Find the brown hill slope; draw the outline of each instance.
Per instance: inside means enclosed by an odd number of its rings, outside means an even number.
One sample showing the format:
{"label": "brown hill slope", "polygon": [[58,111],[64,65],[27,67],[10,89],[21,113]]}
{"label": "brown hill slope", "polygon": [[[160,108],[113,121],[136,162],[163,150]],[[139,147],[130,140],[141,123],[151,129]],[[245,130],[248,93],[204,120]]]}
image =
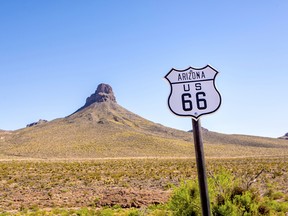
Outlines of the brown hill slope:
{"label": "brown hill slope", "polygon": [[[95,93],[88,97],[84,106],[68,117],[56,119],[49,122],[7,133],[0,132],[0,158],[99,158],[130,157],[194,157],[194,147],[191,133],[165,127],[147,120],[129,111],[117,104],[111,87],[111,92],[109,89],[99,85]],[[225,135],[204,130],[203,134],[205,150],[206,155],[212,157],[234,157],[251,156],[278,155],[288,155],[288,144],[286,140],[258,137],[238,135]]]}

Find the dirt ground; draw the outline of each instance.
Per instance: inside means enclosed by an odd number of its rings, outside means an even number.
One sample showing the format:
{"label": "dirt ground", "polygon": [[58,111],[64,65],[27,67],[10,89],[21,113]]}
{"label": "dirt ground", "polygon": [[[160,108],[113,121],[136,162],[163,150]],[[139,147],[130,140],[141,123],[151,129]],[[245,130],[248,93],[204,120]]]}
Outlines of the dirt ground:
{"label": "dirt ground", "polygon": [[[34,161],[4,161],[0,162],[0,211],[20,211],[24,209],[75,208],[89,207],[94,208],[118,206],[124,208],[136,207],[137,208],[145,207],[154,204],[163,204],[167,202],[172,192],[173,185],[179,185],[181,180],[197,178],[197,173],[195,161],[190,159],[167,159],[163,160],[151,159],[147,160],[143,159],[139,159],[123,160],[119,159],[117,160],[68,162]],[[207,161],[208,175],[212,175],[220,169],[225,169],[229,170],[241,179],[245,184],[251,182],[260,171],[263,170],[262,174],[254,181],[253,186],[261,193],[266,193],[270,191],[281,191],[283,195],[288,194],[287,188],[288,178],[288,167],[287,158],[282,159],[263,159],[259,160],[253,159],[247,159],[241,160],[237,159]]]}
{"label": "dirt ground", "polygon": [[123,208],[137,207],[135,208],[145,207],[152,204],[162,204],[168,201],[170,193],[169,191],[165,191],[158,189],[148,190],[146,189],[130,188],[110,187],[108,188],[103,187],[101,188],[76,188],[73,190],[66,191],[63,189],[55,188],[48,192],[43,191],[31,190],[23,191],[25,190],[7,190],[6,194],[0,194],[6,196],[6,199],[1,201],[0,205],[3,210],[20,210],[24,208],[30,209],[37,208],[45,209],[46,208],[66,208],[97,207],[102,207],[107,206],[111,207],[117,205]]}

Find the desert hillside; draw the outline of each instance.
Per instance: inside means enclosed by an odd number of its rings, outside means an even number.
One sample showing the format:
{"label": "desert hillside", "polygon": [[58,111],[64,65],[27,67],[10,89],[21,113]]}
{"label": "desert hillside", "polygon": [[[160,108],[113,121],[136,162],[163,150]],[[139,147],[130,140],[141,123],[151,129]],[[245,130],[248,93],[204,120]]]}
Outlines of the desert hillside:
{"label": "desert hillside", "polygon": [[[110,86],[106,84],[100,84],[94,94],[87,98],[85,105],[69,116],[48,122],[42,121],[38,124],[31,124],[27,127],[16,131],[0,131],[0,158],[36,158],[40,159],[53,158],[102,158],[135,157],[194,157],[194,149],[192,136],[191,132],[187,132],[174,129],[149,121],[129,111],[118,104],[115,96]],[[209,157],[230,157],[273,156],[288,155],[288,144],[287,140],[251,136],[237,135],[229,135],[217,133],[206,130],[202,132],[205,150],[205,154]]]}

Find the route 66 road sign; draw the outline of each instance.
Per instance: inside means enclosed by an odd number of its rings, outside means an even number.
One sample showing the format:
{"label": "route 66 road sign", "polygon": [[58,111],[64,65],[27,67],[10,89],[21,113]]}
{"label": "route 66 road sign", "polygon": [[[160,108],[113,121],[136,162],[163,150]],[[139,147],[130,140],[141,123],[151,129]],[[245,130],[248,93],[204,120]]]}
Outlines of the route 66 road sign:
{"label": "route 66 road sign", "polygon": [[202,68],[196,68],[190,67],[184,70],[179,70],[172,68],[169,72],[165,77],[169,82],[171,87],[171,91],[168,100],[168,105],[171,111],[175,114],[179,116],[187,116],[191,117],[196,120],[201,116],[207,114],[213,113],[220,107],[221,103],[221,96],[216,88],[215,83],[215,78],[218,73],[218,71],[213,68],[209,65]]}

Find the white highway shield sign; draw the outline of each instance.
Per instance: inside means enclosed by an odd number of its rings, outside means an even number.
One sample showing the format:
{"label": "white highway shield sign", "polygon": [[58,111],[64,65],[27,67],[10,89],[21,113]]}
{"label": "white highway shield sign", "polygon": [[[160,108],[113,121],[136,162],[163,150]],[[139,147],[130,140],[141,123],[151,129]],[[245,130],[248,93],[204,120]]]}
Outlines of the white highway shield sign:
{"label": "white highway shield sign", "polygon": [[218,73],[215,69],[208,65],[203,68],[198,68],[200,69],[190,67],[184,70],[177,70],[173,68],[169,72],[165,77],[169,82],[171,87],[171,91],[168,100],[168,105],[171,111],[175,114],[179,116],[189,116],[197,120],[201,116],[207,114],[213,113],[220,107],[221,103],[221,98],[220,94],[216,88],[215,83],[215,78]]}

